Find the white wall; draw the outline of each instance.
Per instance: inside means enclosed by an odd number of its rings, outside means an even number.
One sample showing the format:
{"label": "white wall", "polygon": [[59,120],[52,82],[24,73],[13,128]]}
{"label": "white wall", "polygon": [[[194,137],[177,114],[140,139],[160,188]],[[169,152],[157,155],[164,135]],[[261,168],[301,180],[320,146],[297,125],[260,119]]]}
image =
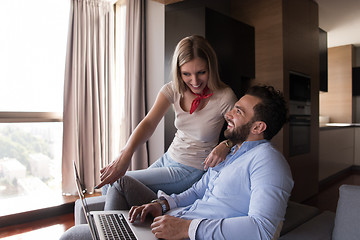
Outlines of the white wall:
{"label": "white wall", "polygon": [[[145,10],[146,18],[146,67],[147,109],[149,110],[155,101],[158,92],[164,83],[164,67],[165,45],[165,5],[151,0],[146,0],[146,6]],[[152,137],[148,140],[149,152],[149,158],[151,164],[164,153],[164,121],[162,119]]]}

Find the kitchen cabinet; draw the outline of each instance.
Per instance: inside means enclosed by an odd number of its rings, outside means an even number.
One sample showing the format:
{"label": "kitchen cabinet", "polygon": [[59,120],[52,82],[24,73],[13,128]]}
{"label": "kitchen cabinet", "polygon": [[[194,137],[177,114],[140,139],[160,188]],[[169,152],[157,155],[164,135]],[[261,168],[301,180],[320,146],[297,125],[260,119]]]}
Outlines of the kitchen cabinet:
{"label": "kitchen cabinet", "polygon": [[360,129],[358,126],[356,129],[355,127],[355,131],[354,146],[354,165],[356,166],[360,166]]}
{"label": "kitchen cabinet", "polygon": [[353,96],[360,96],[360,67],[353,67],[352,70],[352,84]]}
{"label": "kitchen cabinet", "polygon": [[[360,128],[350,127],[327,129],[320,130],[319,139],[319,181],[323,180],[350,167],[354,164],[354,147],[355,132],[357,132],[358,140],[356,140],[360,142]],[[360,156],[359,152],[355,147],[356,152],[355,155]]]}
{"label": "kitchen cabinet", "polygon": [[328,90],[328,56],[327,37],[327,32],[319,28],[319,49],[320,53],[319,57],[320,67],[319,66],[320,74],[320,88],[319,90],[323,92],[327,92]]}

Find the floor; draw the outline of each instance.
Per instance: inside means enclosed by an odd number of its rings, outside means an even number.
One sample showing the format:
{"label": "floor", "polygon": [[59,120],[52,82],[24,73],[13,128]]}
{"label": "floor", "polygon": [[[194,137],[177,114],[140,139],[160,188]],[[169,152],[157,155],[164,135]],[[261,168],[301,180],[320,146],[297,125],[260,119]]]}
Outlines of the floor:
{"label": "floor", "polygon": [[58,216],[23,224],[18,225],[14,225],[9,227],[0,228],[0,238],[3,240],[31,240],[35,239],[39,240],[43,240],[59,239],[62,234],[69,228],[74,225],[74,220],[73,213],[69,213],[64,215]]}
{"label": "floor", "polygon": [[[42,220],[32,222],[8,227],[0,228],[0,238],[7,240],[26,240],[39,239],[37,240],[46,239],[59,239],[63,232],[69,228],[74,225],[73,213],[63,215],[49,218]],[[343,184],[360,185],[360,172],[355,172],[341,178],[334,182],[329,186],[321,188],[319,194],[305,202],[307,204],[315,206],[323,210],[329,210],[335,212],[337,203],[338,195],[338,188]]]}
{"label": "floor", "polygon": [[323,211],[328,210],[335,212],[336,212],[337,201],[339,196],[339,187],[343,184],[356,185],[360,185],[360,171],[356,170],[358,171],[353,171],[350,173],[333,182],[329,185],[324,187],[320,187],[319,194],[318,194],[312,198],[304,202],[306,204],[311,205],[317,207],[321,210]]}

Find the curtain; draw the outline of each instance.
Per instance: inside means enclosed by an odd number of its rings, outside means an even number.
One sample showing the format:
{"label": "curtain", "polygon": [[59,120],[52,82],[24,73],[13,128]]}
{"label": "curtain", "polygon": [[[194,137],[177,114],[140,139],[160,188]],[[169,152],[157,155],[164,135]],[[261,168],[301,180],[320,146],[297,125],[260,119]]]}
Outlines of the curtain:
{"label": "curtain", "polygon": [[113,3],[105,0],[71,0],[70,22],[68,36],[68,43],[66,59],[64,91],[63,134],[63,141],[62,182],[63,192],[67,194],[76,194],[73,172],[73,160],[77,165],[81,180],[89,192],[93,191],[95,185],[99,183],[100,170],[103,164],[107,164],[112,157],[109,150],[110,129],[109,122],[111,118],[110,104],[113,73],[114,55],[114,20]]}
{"label": "curtain", "polygon": [[[128,139],[131,133],[145,116],[146,109],[145,108],[145,47],[144,4],[144,0],[127,0],[126,3],[126,30],[125,53],[125,113],[125,119],[126,127],[124,136]],[[142,169],[148,167],[148,157],[146,145],[143,145],[138,148],[133,157],[130,168],[132,170]]]}

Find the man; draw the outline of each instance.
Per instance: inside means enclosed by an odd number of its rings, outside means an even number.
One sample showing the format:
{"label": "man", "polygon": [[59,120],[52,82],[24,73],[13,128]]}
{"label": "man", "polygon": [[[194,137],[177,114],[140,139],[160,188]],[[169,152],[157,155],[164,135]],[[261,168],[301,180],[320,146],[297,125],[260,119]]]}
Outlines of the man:
{"label": "man", "polygon": [[[140,197],[130,191],[135,188],[142,193],[141,198],[147,201],[156,198],[155,194],[145,186],[130,177],[125,176],[121,185],[122,190],[119,194],[119,202],[122,206],[115,207],[122,209],[132,207],[129,214],[130,221],[134,222],[139,215],[142,222],[149,213],[155,217],[151,227],[156,237],[166,239],[180,239],[184,238],[201,239],[275,239],[280,232],[290,194],[293,186],[293,182],[288,164],[280,152],[274,149],[269,141],[276,135],[286,121],[287,109],[282,95],[271,86],[254,86],[237,102],[232,110],[225,115],[228,126],[224,133],[225,137],[236,144],[223,162],[208,170],[199,181],[189,189],[180,194],[173,194],[169,196],[159,190],[158,198],[150,203],[139,206],[133,206],[142,201],[135,199]],[[164,215],[170,209],[170,213]]]}
{"label": "man", "polygon": [[[160,192],[159,197],[164,200],[136,207],[131,207],[130,218],[132,222],[138,214],[141,220],[149,213],[156,217],[152,225],[152,230],[156,237],[161,238],[224,239],[273,239],[277,229],[280,230],[285,213],[288,199],[293,186],[293,182],[288,164],[281,154],[271,146],[268,141],[281,129],[286,120],[286,105],[282,95],[271,87],[263,86],[255,86],[250,88],[244,96],[237,102],[232,110],[225,115],[228,126],[224,133],[225,137],[236,144],[228,155],[225,161],[215,167],[208,170],[201,179],[189,189],[181,194],[168,196]],[[165,204],[167,209],[179,207],[186,207],[172,217],[167,215],[161,216],[161,203]]]}

